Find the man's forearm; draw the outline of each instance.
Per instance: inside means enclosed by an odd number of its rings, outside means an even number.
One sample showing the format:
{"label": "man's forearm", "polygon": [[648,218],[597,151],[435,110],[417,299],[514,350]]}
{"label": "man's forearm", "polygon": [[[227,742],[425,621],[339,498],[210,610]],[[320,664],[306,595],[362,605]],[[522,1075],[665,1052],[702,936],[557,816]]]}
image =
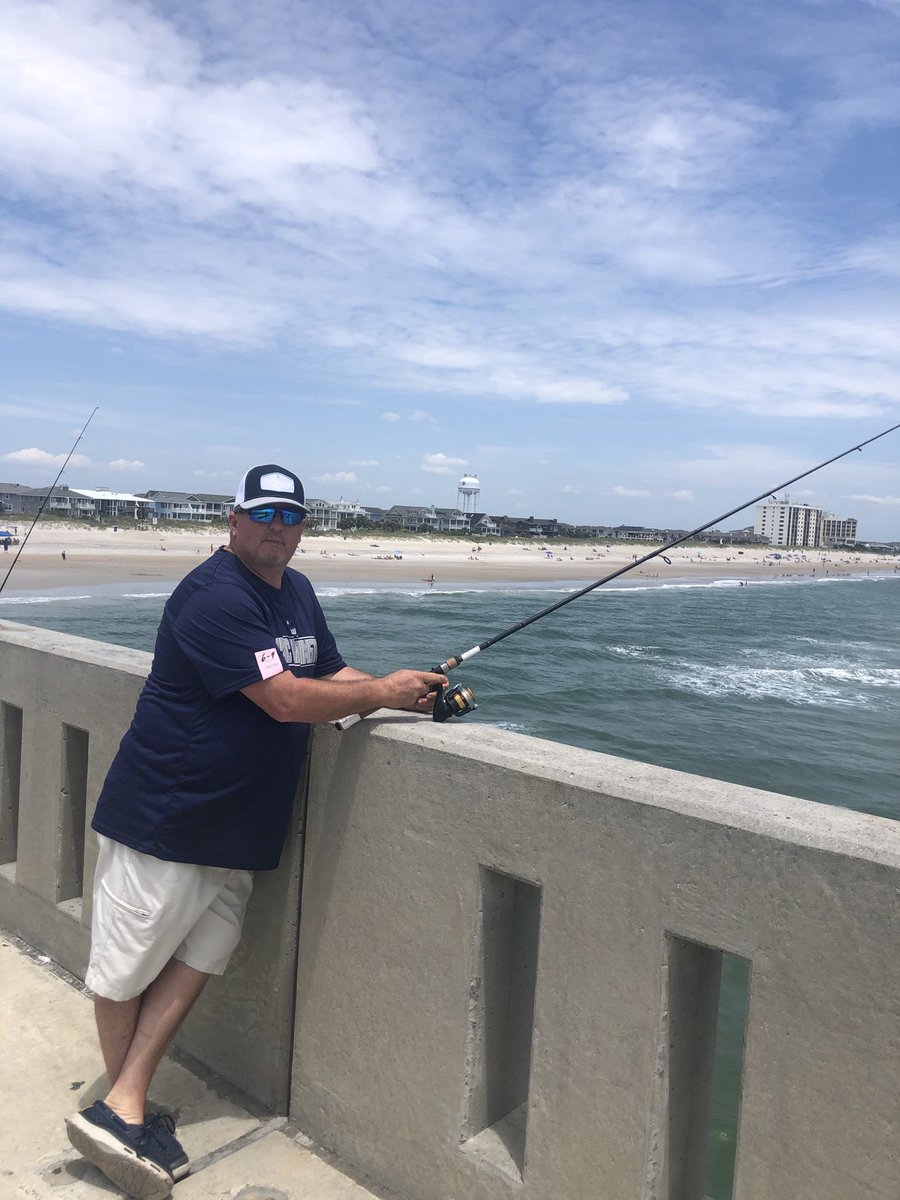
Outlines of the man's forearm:
{"label": "man's forearm", "polygon": [[428,695],[446,681],[445,677],[429,672],[401,670],[382,677],[373,677],[348,667],[335,673],[334,677],[317,679],[294,676],[290,671],[241,689],[245,695],[276,720],[311,723],[330,722],[349,715],[384,707],[425,711]]}

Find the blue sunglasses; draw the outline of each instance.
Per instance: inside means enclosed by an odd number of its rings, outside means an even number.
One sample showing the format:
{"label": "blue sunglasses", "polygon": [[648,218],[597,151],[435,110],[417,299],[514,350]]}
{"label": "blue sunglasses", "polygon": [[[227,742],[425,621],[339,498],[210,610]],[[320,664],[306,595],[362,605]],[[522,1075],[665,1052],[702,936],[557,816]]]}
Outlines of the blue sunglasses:
{"label": "blue sunglasses", "polygon": [[305,518],[306,514],[299,511],[282,507],[270,506],[272,507],[257,507],[252,509],[244,510],[253,522],[265,524],[270,524],[274,520],[276,513],[280,513],[283,524],[289,527],[301,524]]}

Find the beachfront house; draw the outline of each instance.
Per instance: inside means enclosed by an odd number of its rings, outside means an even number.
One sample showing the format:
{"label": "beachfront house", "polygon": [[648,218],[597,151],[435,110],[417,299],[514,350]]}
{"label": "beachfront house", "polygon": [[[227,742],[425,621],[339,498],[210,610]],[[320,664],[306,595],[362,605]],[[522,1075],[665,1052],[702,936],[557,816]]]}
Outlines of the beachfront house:
{"label": "beachfront house", "polygon": [[37,488],[14,484],[0,484],[0,509],[5,512],[20,513],[25,516],[34,515],[41,511],[56,517],[97,519],[127,516],[140,518],[145,508],[146,502],[142,497],[127,493],[112,492],[109,488],[87,489],[71,488],[67,485]]}
{"label": "beachfront house", "polygon": [[493,515],[491,519],[496,526],[499,535],[505,537],[545,538],[558,536],[560,532],[559,523],[556,519],[527,517],[527,518]]}
{"label": "beachfront house", "polygon": [[437,521],[437,532],[459,533],[467,533],[471,530],[470,516],[457,508],[433,508]]}
{"label": "beachfront house", "polygon": [[108,488],[86,489],[69,489],[75,496],[87,501],[91,506],[91,512],[82,511],[80,515],[88,515],[93,519],[113,519],[124,517],[143,520],[147,513],[147,502],[143,496],[122,492],[114,492]]}
{"label": "beachfront house", "polygon": [[92,516],[94,511],[93,503],[85,496],[64,486],[35,488],[24,485],[0,483],[0,511],[11,513],[35,516],[41,509],[58,516],[75,517]]}
{"label": "beachfront house", "polygon": [[395,505],[384,513],[384,522],[406,531],[421,533],[468,533],[470,529],[470,517],[457,508],[438,508],[433,505],[427,506]]}
{"label": "beachfront house", "polygon": [[430,533],[436,530],[436,517],[432,509],[426,506],[394,505],[386,512],[385,523],[400,528],[406,531],[421,533]]}
{"label": "beachfront house", "polygon": [[367,512],[357,500],[347,502],[341,498],[337,501],[307,497],[305,503],[309,511],[309,524],[311,529],[319,531],[336,531],[367,516]]}
{"label": "beachfront house", "polygon": [[186,521],[204,523],[215,521],[225,521],[234,503],[233,495],[198,493],[190,493],[175,491],[151,490],[143,494],[149,518],[159,520]]}
{"label": "beachfront house", "polygon": [[468,530],[474,537],[489,537],[498,535],[499,531],[495,521],[489,514],[482,512],[469,514],[469,521]]}
{"label": "beachfront house", "polygon": [[604,525],[575,525],[572,536],[579,538],[611,539],[614,535],[611,527]]}

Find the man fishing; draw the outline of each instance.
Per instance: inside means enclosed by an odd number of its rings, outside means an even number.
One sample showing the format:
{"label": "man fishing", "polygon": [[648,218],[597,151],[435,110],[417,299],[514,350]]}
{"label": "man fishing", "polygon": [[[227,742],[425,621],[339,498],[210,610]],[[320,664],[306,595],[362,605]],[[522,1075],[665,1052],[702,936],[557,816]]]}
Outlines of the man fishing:
{"label": "man fishing", "polygon": [[69,1141],[91,1162],[136,1200],[162,1200],[190,1169],[170,1114],[146,1113],[147,1093],[157,1065],[212,974],[222,974],[239,940],[254,871],[275,869],[283,848],[311,725],[382,707],[427,713],[447,680],[443,673],[401,670],[376,678],[344,663],[308,579],[288,566],[300,542],[307,511],[301,479],[281,466],[268,464],[251,468],[240,481],[229,518],[230,540],[183,579],[166,604],[157,636],[152,669],[100,795],[92,825],[98,836],[90,963],[85,983],[93,990],[99,1041],[110,1083],[108,1094],[67,1121]]}

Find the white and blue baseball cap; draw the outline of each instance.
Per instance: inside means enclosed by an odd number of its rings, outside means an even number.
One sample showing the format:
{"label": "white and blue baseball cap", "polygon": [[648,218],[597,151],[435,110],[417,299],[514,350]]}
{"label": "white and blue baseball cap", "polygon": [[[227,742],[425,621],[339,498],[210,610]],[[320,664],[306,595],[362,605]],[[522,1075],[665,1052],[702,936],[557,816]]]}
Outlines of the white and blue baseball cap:
{"label": "white and blue baseball cap", "polygon": [[250,468],[241,479],[236,492],[234,503],[234,509],[246,510],[271,505],[287,507],[306,513],[304,489],[301,481],[295,474],[276,464],[266,464]]}

